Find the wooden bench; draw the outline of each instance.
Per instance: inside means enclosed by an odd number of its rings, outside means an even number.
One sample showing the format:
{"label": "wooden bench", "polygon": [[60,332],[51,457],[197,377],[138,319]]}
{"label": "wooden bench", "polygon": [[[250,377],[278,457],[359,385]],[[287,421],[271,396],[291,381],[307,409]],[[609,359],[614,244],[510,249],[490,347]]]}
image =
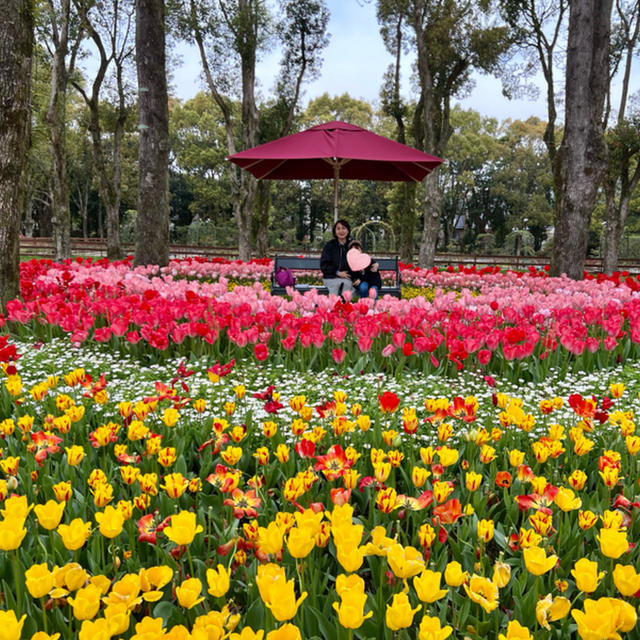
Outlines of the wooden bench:
{"label": "wooden bench", "polygon": [[[278,285],[275,279],[276,268],[283,268],[290,269],[296,279],[294,289],[301,293],[312,290],[327,296],[328,290],[323,284],[308,284],[299,282],[300,272],[317,272],[318,280],[322,282],[322,276],[320,270],[320,257],[306,257],[280,256],[276,255],[274,259],[274,268],[271,274],[271,295],[287,295],[286,288]],[[383,277],[383,285],[378,294],[380,298],[386,294],[399,298],[401,297],[401,276],[397,257],[391,258],[373,258],[378,263],[380,272]],[[385,284],[384,272],[393,272],[395,279],[395,284],[390,286]]]}

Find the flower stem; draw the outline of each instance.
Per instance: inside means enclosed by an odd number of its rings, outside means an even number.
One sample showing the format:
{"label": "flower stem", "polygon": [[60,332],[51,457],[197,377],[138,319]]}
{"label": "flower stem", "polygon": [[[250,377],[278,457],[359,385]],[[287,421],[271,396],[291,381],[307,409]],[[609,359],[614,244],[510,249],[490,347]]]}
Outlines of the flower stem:
{"label": "flower stem", "polygon": [[19,617],[23,613],[22,604],[22,585],[20,579],[20,570],[19,561],[17,552],[14,548],[13,555],[14,583],[16,594],[16,601],[17,611],[16,615]]}
{"label": "flower stem", "polygon": [[48,633],[47,623],[47,619],[45,607],[45,601],[44,596],[40,598],[40,600],[42,609],[43,625],[43,629],[45,633]]}

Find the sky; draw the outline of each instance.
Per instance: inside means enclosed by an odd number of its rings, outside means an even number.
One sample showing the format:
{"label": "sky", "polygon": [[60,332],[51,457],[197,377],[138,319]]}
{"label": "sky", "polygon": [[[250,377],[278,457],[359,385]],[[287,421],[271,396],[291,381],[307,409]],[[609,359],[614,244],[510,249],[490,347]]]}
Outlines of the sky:
{"label": "sky", "polygon": [[[329,44],[323,55],[324,60],[320,77],[304,86],[303,104],[326,92],[333,96],[348,93],[353,97],[374,103],[378,101],[384,71],[394,61],[383,45],[376,18],[375,0],[368,3],[363,0],[326,0],[331,14],[328,30],[331,35]],[[490,76],[474,75],[475,87],[467,98],[456,101],[466,109],[473,109],[485,116],[493,117],[500,121],[507,119],[525,119],[533,115],[546,120],[547,114],[544,100],[509,100],[502,95],[500,81]],[[185,101],[204,88],[200,75],[200,60],[196,49],[180,44],[177,51],[182,61],[173,74],[173,93]],[[257,73],[263,94],[270,92],[280,59],[278,52],[273,52],[260,62]],[[405,97],[410,94],[410,61],[407,57],[402,79]]]}

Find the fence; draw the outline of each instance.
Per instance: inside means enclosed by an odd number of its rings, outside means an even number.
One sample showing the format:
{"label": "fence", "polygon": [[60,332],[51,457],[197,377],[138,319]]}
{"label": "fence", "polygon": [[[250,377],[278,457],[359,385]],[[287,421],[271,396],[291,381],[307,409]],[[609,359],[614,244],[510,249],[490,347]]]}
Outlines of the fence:
{"label": "fence", "polygon": [[[530,267],[541,268],[548,264],[548,258],[536,256],[486,255],[440,253],[435,255],[435,265],[442,268],[450,265],[481,268],[489,266],[496,266],[507,269],[522,270]],[[237,258],[237,247],[189,245],[179,245],[171,244],[169,251],[171,258],[180,258],[192,256],[200,256],[209,258],[222,257],[229,259]],[[47,237],[30,238],[20,237],[20,258],[36,257],[41,258],[52,258],[54,254],[54,247],[52,239]],[[73,257],[80,256],[106,257],[106,240],[98,238],[71,238],[71,252]],[[620,260],[619,269],[634,274],[640,274],[640,260]],[[585,261],[585,270],[595,273],[602,271],[602,260],[590,258]],[[277,252],[281,255],[315,255],[302,248],[294,248]],[[124,255],[134,255],[135,244],[122,244]],[[396,254],[378,252],[379,257],[391,256]]]}

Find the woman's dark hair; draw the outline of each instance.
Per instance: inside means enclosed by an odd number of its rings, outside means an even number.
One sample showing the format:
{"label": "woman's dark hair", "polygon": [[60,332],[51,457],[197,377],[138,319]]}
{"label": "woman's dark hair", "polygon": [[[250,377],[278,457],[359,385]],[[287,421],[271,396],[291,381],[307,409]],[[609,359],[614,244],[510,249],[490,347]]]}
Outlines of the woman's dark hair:
{"label": "woman's dark hair", "polygon": [[332,228],[332,234],[335,238],[336,236],[335,230],[337,225],[340,224],[345,227],[347,228],[349,235],[351,231],[351,227],[350,225],[347,221],[343,219],[338,219],[334,224]]}

